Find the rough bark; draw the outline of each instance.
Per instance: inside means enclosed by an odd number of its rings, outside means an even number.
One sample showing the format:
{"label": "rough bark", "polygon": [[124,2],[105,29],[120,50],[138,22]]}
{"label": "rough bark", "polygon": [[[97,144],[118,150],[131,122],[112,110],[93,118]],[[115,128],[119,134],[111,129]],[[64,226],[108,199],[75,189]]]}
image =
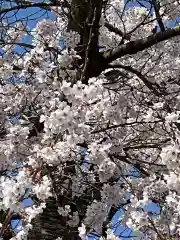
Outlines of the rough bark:
{"label": "rough bark", "polygon": [[59,237],[62,237],[63,240],[80,240],[80,238],[78,234],[78,229],[76,228],[71,228],[66,224],[65,219],[64,219],[58,214],[57,209],[57,203],[55,198],[50,198],[47,200],[47,204],[46,208],[43,213],[39,215],[34,219],[32,223],[33,227],[30,231],[27,239],[30,240],[54,240]]}
{"label": "rough bark", "polygon": [[69,30],[73,30],[80,34],[81,38],[80,46],[77,48],[79,54],[82,58],[84,65],[80,75],[81,80],[83,83],[87,83],[88,79],[93,76],[98,76],[102,70],[102,67],[99,68],[98,66],[103,65],[104,59],[102,55],[99,51],[98,41],[99,33],[99,23],[101,16],[103,5],[103,0],[72,0],[71,7],[71,17],[69,21],[69,27],[68,25]]}

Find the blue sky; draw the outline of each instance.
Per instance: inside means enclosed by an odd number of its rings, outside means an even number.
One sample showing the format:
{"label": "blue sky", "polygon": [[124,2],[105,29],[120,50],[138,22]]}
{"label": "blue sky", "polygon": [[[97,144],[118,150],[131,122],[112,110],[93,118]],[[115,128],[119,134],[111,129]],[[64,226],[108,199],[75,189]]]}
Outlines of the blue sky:
{"label": "blue sky", "polygon": [[[27,25],[28,26],[28,30],[30,30],[34,29],[38,21],[40,21],[44,19],[55,19],[55,15],[51,12],[49,11],[43,10],[37,7],[31,7],[33,8],[21,9],[17,11],[12,11],[6,14],[3,18],[4,20],[6,17],[6,22],[7,22],[13,26],[17,21],[21,21]],[[29,35],[26,35],[26,36],[23,41],[23,42],[28,43],[30,43],[32,39],[33,38]],[[23,52],[23,48],[19,46],[16,46],[16,52]],[[44,2],[46,1],[38,0],[36,1],[31,1],[34,2]],[[7,3],[6,8],[11,6],[10,5],[10,4],[6,2]],[[13,5],[12,2],[11,5]]]}

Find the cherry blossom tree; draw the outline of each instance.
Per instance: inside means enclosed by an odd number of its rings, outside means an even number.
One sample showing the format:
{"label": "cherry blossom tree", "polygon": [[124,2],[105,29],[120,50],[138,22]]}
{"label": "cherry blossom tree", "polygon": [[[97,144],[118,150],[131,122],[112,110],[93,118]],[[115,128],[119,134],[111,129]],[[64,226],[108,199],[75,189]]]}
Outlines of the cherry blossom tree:
{"label": "cherry blossom tree", "polygon": [[[139,0],[135,1],[111,0],[56,0],[44,1],[8,0],[3,3],[0,12],[0,125],[0,148],[1,166],[0,189],[0,219],[1,223],[0,234],[1,239],[56,240],[86,240],[89,236],[106,240],[117,240],[123,238],[114,231],[119,226],[132,229],[132,239],[162,240],[177,239],[180,233],[180,85],[179,55],[180,29],[177,21],[175,28],[168,28],[168,21],[176,21],[180,14],[180,0]],[[37,17],[35,29],[29,29],[27,16],[10,23],[8,19],[17,15],[19,11],[29,12],[29,18],[34,7],[40,10],[44,18]],[[16,234],[11,230],[10,221],[17,218],[22,220],[22,229]],[[34,201],[32,206],[25,208],[22,201],[29,197]],[[159,212],[148,211],[146,207],[154,203],[159,208]],[[121,217],[114,222],[114,218],[121,209]],[[128,3],[137,3],[136,7],[128,8]],[[44,16],[48,13],[54,14],[52,19]],[[63,38],[65,48],[60,43]]]}

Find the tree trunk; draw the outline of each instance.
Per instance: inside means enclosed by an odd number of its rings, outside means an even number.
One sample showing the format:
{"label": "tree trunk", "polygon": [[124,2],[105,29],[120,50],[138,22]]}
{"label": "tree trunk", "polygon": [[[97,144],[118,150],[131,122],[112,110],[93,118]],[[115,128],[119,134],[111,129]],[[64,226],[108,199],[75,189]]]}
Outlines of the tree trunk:
{"label": "tree trunk", "polygon": [[27,239],[30,240],[55,240],[59,237],[60,237],[64,240],[81,240],[81,239],[78,234],[78,229],[76,228],[70,228],[66,223],[65,219],[60,216],[57,211],[57,207],[56,200],[53,198],[49,198],[46,203],[47,204],[46,208],[43,213],[39,215],[34,219],[32,223],[33,227],[30,231]]}
{"label": "tree trunk", "polygon": [[[88,79],[93,76],[97,76],[101,72],[104,65],[102,54],[99,51],[98,45],[99,27],[99,21],[101,17],[101,13],[103,4],[103,0],[72,0],[71,7],[71,17],[69,20],[69,30],[73,30],[79,33],[82,39],[83,49],[79,50],[79,54],[80,54],[84,62],[84,67],[81,74],[81,81],[86,84]],[[80,240],[77,227],[76,228],[72,228],[67,225],[67,219],[59,215],[57,211],[57,201],[53,198],[48,198],[46,208],[44,212],[35,218],[32,223],[33,227],[28,236],[28,240],[54,240],[60,237],[64,240]],[[77,208],[78,205],[81,210],[81,214],[82,220],[85,213],[87,202],[83,203],[82,199],[78,199],[74,203],[74,207]],[[61,206],[67,205],[71,205],[70,201],[67,200],[70,199],[70,194],[67,198],[63,196],[58,196],[60,201],[59,201]],[[75,172],[74,166],[69,169],[67,168],[65,171],[68,175]],[[58,185],[53,188],[58,190]],[[71,192],[71,187],[68,191]],[[61,179],[60,182],[65,180]],[[101,63],[102,67],[99,67]],[[78,209],[73,210],[78,211]]]}

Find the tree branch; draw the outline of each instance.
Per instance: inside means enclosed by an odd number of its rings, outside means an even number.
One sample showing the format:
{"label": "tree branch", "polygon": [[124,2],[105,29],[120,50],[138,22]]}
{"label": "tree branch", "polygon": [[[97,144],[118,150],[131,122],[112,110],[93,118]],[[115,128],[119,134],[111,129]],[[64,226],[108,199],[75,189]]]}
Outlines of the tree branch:
{"label": "tree branch", "polygon": [[[120,68],[130,72],[134,74],[140,79],[141,79],[147,88],[152,91],[155,95],[159,97],[163,95],[167,95],[167,93],[166,92],[161,90],[158,85],[158,84],[155,83],[155,84],[150,81],[139,71],[135,69],[130,66],[126,66],[119,64],[115,64],[117,65],[110,65],[110,67],[115,68]],[[156,88],[157,86],[158,88],[158,89]]]}
{"label": "tree branch", "polygon": [[166,31],[165,30],[164,24],[163,23],[162,18],[159,12],[160,8],[160,7],[157,2],[157,0],[152,0],[152,1],[154,8],[157,21],[162,32]]}
{"label": "tree branch", "polygon": [[126,163],[133,166],[134,168],[138,170],[141,175],[145,177],[149,177],[150,175],[150,173],[145,170],[140,164],[138,164],[131,162],[128,155],[127,154],[126,152],[126,156],[122,156],[117,154],[118,153],[113,153],[115,154],[111,154],[110,156],[117,159],[122,162]]}
{"label": "tree branch", "polygon": [[175,29],[169,29],[163,32],[159,32],[150,36],[144,38],[129,42],[126,44],[122,45],[118,47],[108,51],[104,53],[104,58],[105,58],[107,63],[110,63],[118,58],[122,57],[129,54],[130,55],[135,54],[140,51],[142,51],[146,49],[151,47],[156,44],[166,40],[180,35],[180,27],[176,27]]}
{"label": "tree branch", "polygon": [[130,35],[124,34],[121,30],[116,27],[113,26],[113,25],[106,21],[104,24],[104,25],[109,31],[114,33],[122,37],[127,40],[131,39],[130,38]]}
{"label": "tree branch", "polygon": [[1,9],[0,11],[0,15],[8,13],[8,12],[17,10],[29,8],[34,7],[39,7],[49,11],[51,10],[51,7],[56,6],[60,6],[65,8],[69,8],[69,5],[67,1],[61,2],[58,3],[57,1],[49,2],[50,3],[42,2],[34,2],[36,3],[25,1],[27,2],[22,3],[18,5],[12,6],[8,8]]}
{"label": "tree branch", "polygon": [[35,47],[33,45],[25,43],[21,43],[11,42],[6,42],[5,40],[1,39],[0,40],[0,44],[5,45],[17,45],[24,48],[28,48],[32,49]]}

